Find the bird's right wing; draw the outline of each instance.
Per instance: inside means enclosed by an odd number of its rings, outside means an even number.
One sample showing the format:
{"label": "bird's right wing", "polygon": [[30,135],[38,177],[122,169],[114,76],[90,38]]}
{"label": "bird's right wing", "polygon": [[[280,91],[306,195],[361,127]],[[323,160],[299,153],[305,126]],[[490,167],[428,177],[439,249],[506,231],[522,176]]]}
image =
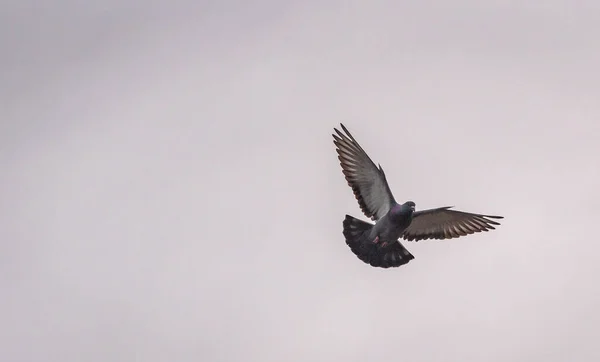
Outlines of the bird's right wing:
{"label": "bird's right wing", "polygon": [[349,185],[352,189],[362,211],[365,215],[373,220],[377,220],[384,216],[389,210],[391,206],[395,201],[388,184],[383,170],[381,166],[377,167],[343,124],[340,124],[345,134],[334,128],[337,135],[333,134],[334,142],[343,173]]}
{"label": "bird's right wing", "polygon": [[483,231],[493,230],[495,225],[500,225],[499,223],[489,219],[502,219],[502,216],[485,215],[465,212],[454,210],[450,210],[451,207],[442,207],[440,208],[418,211],[413,213],[413,220],[402,236],[405,240],[416,241],[430,239],[447,239],[456,238]]}

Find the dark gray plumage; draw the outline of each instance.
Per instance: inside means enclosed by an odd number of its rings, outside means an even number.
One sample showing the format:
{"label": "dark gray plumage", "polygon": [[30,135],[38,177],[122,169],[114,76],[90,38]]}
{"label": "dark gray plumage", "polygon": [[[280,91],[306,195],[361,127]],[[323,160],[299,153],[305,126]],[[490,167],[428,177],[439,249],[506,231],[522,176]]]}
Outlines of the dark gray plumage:
{"label": "dark gray plumage", "polygon": [[343,223],[343,234],[350,249],[360,260],[372,266],[385,268],[402,266],[415,258],[400,242],[400,238],[410,241],[416,241],[430,239],[450,239],[478,232],[491,230],[500,223],[489,219],[500,219],[504,217],[470,213],[454,210],[450,210],[451,206],[419,211],[415,211],[415,203],[410,200],[401,205],[397,203],[390,189],[384,172],[380,165],[376,166],[343,124],[340,124],[344,134],[335,128],[334,141],[344,176],[353,191],[363,213],[377,223],[371,224],[347,215]]}

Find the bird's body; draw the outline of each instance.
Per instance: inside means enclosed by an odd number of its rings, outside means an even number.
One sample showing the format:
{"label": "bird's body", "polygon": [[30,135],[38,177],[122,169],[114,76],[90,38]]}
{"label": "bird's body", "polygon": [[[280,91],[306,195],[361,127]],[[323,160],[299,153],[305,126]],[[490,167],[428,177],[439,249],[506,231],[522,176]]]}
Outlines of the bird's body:
{"label": "bird's body", "polygon": [[375,224],[371,232],[370,237],[379,237],[379,240],[384,246],[390,243],[396,242],[402,235],[405,230],[411,223],[413,210],[410,209],[406,210],[402,210],[402,205],[396,204],[380,219]]}
{"label": "bird's body", "polygon": [[343,232],[348,246],[358,258],[372,266],[385,268],[402,266],[415,258],[399,241],[400,237],[407,240],[443,239],[454,238],[495,228],[491,225],[500,225],[489,218],[499,219],[503,217],[469,213],[453,210],[448,207],[419,211],[415,211],[415,203],[411,201],[400,204],[394,199],[381,166],[377,167],[342,123],[344,134],[335,128],[337,135],[333,135],[343,173],[356,198],[363,213],[373,220],[375,224],[368,223],[347,215],[343,223]]}

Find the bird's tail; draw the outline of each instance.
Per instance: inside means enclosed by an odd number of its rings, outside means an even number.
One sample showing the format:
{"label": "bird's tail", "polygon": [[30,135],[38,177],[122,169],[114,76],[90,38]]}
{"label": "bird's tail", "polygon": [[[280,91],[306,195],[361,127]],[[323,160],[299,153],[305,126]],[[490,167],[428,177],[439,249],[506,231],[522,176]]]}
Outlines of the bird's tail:
{"label": "bird's tail", "polygon": [[401,266],[407,263],[415,257],[406,250],[400,242],[394,242],[386,246],[381,246],[381,243],[373,243],[369,236],[370,232],[374,225],[360,220],[346,214],[343,224],[343,233],[346,243],[357,257],[364,262],[374,267],[388,268]]}

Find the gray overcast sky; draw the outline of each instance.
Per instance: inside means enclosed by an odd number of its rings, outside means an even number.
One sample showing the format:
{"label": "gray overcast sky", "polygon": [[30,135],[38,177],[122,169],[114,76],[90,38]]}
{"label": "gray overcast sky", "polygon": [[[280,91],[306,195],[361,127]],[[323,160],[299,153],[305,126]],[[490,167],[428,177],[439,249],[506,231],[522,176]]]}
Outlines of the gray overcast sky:
{"label": "gray overcast sky", "polygon": [[[279,1],[58,1],[46,3],[10,0],[0,5],[0,198],[0,360],[13,362],[222,361],[600,361],[600,324],[599,241],[592,228],[600,215],[600,122],[600,4],[596,1]],[[341,233],[345,213],[364,219],[342,175],[330,134],[342,120],[374,160],[382,165],[398,201],[414,200],[419,208],[453,205],[462,210],[506,216],[498,230],[453,240],[405,243],[416,259],[399,269],[385,270],[367,267],[348,250]]]}

